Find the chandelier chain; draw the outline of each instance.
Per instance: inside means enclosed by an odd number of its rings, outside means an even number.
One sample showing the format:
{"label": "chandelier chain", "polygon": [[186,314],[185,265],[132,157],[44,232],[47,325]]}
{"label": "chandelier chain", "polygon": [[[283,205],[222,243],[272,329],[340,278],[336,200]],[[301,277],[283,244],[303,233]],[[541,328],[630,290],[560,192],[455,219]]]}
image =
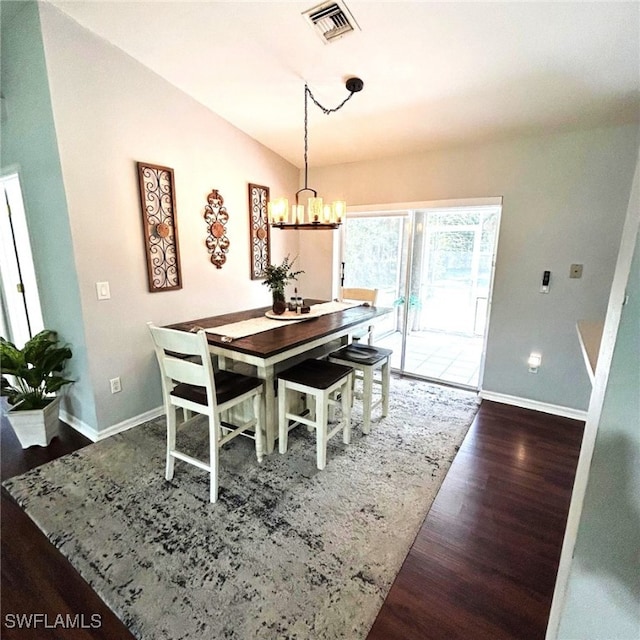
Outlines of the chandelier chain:
{"label": "chandelier chain", "polygon": [[305,170],[304,179],[304,188],[307,189],[308,187],[307,183],[308,173],[308,103],[307,96],[310,91],[305,83],[304,117],[304,172]]}
{"label": "chandelier chain", "polygon": [[354,95],[354,91],[350,91],[349,95],[337,106],[333,108],[328,108],[319,103],[309,88],[307,84],[305,84],[304,117],[304,162],[305,170],[304,183],[305,189],[307,189],[308,169],[308,97],[310,97],[314,104],[319,107],[322,112],[326,115],[336,112],[343,107],[350,98]]}
{"label": "chandelier chain", "polygon": [[329,108],[322,105],[315,97],[307,85],[305,83],[305,95],[308,95],[312,100],[323,112],[326,115],[336,112],[342,108],[346,103],[354,94],[353,90],[349,94],[339,105],[333,108]]}

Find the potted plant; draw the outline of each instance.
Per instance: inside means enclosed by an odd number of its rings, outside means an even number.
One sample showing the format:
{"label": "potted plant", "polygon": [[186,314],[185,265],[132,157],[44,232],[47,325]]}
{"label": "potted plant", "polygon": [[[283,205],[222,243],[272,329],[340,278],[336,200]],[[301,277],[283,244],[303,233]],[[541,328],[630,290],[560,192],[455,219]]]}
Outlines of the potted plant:
{"label": "potted plant", "polygon": [[[27,448],[34,445],[47,446],[56,433],[58,419],[59,397],[53,395],[64,386],[73,382],[62,375],[67,360],[71,358],[72,352],[68,346],[59,346],[57,332],[49,330],[43,330],[25,343],[21,350],[4,338],[0,337],[0,349],[1,395],[7,397],[10,408],[7,412],[7,416],[23,448]],[[5,376],[11,376],[11,380]]]}
{"label": "potted plant", "polygon": [[290,281],[297,280],[297,276],[305,272],[292,270],[295,258],[291,262],[288,254],[280,265],[269,265],[264,269],[265,279],[262,283],[269,288],[272,294],[273,304],[272,308],[273,312],[279,315],[283,313],[286,308],[285,293],[285,287]]}

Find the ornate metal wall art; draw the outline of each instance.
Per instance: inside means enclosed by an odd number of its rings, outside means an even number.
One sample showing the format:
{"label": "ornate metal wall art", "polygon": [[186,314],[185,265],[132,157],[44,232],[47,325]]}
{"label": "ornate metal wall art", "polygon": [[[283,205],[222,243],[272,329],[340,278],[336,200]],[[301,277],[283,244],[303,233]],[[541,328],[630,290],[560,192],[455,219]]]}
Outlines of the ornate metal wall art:
{"label": "ornate metal wall art", "polygon": [[179,254],[178,234],[174,190],[174,175],[172,169],[147,163],[137,162],[147,265],[149,292],[155,292],[172,290],[182,288]]}
{"label": "ornate metal wall art", "polygon": [[250,245],[251,267],[251,280],[263,279],[265,275],[264,270],[270,263],[270,239],[267,207],[269,200],[269,187],[249,183],[248,187],[249,209]]}
{"label": "ornate metal wall art", "polygon": [[207,202],[204,215],[207,225],[208,235],[206,241],[206,245],[211,256],[210,260],[219,270],[226,261],[226,255],[228,251],[230,243],[229,239],[226,234],[226,227],[229,217],[226,207],[223,206],[224,200],[218,190],[213,189],[207,197]]}

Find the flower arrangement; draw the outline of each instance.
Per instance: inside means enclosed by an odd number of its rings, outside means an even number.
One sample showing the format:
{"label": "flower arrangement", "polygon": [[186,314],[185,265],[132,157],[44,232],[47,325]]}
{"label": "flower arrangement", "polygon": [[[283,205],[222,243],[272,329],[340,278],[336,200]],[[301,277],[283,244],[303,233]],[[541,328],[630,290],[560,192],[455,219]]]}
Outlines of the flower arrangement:
{"label": "flower arrangement", "polygon": [[262,284],[268,287],[271,291],[274,299],[285,299],[284,291],[285,287],[290,281],[297,280],[297,276],[305,272],[303,271],[292,271],[296,258],[290,261],[288,254],[280,265],[269,265],[264,269],[265,279]]}

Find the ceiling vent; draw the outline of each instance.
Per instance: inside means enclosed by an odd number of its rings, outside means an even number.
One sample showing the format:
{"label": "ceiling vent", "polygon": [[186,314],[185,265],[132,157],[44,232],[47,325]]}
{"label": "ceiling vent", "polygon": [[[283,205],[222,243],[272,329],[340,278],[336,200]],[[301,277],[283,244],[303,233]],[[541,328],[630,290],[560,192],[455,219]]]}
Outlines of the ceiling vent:
{"label": "ceiling vent", "polygon": [[359,28],[357,23],[349,10],[343,2],[339,1],[330,1],[316,6],[302,14],[312,26],[315,31],[325,44],[330,43]]}

